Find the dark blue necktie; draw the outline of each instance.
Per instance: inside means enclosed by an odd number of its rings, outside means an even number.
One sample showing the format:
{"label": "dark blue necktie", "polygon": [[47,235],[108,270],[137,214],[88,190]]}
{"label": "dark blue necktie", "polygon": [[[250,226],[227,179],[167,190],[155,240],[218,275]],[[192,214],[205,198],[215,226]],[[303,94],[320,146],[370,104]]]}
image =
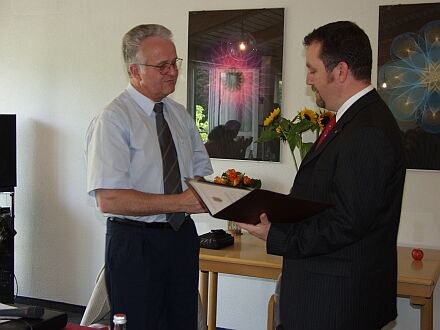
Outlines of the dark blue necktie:
{"label": "dark blue necktie", "polygon": [[[164,194],[176,194],[182,192],[181,178],[176,150],[170,130],[163,113],[163,102],[155,103],[154,109],[153,109],[156,114],[156,127],[162,156],[163,170]],[[177,231],[185,220],[185,213],[181,212],[177,213],[170,213],[166,214],[167,220],[173,229]]]}

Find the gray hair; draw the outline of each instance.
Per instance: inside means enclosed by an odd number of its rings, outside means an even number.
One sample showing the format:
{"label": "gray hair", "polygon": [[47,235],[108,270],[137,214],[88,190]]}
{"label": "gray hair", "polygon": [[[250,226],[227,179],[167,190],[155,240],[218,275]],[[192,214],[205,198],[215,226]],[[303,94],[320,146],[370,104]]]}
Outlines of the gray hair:
{"label": "gray hair", "polygon": [[122,51],[128,74],[130,75],[129,69],[129,65],[137,62],[138,60],[137,55],[140,45],[144,39],[155,36],[170,40],[172,40],[172,32],[167,28],[161,25],[157,24],[142,24],[144,25],[139,25],[133,28],[124,35],[122,43]]}

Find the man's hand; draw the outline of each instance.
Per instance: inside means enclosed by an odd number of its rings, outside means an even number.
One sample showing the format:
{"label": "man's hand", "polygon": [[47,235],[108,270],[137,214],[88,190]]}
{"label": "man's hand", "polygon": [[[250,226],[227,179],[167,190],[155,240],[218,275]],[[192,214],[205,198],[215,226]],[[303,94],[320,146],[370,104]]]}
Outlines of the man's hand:
{"label": "man's hand", "polygon": [[207,212],[207,209],[200,202],[191,189],[188,189],[178,195],[179,201],[179,205],[181,205],[182,210],[188,213],[194,214],[197,213],[203,213]]}
{"label": "man's hand", "polygon": [[254,225],[242,223],[237,223],[241,229],[243,229],[247,230],[250,234],[259,238],[265,241],[267,240],[269,229],[270,231],[271,223],[265,213],[264,213],[260,215],[260,219],[261,223]]}

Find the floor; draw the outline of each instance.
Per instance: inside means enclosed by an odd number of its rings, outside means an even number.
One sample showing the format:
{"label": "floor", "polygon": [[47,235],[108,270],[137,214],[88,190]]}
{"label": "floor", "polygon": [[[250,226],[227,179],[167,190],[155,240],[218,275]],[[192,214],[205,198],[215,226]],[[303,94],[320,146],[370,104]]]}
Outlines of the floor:
{"label": "floor", "polygon": [[[85,310],[85,307],[76,305],[63,303],[31,298],[23,297],[16,297],[14,306],[20,307],[21,306],[40,306],[49,309],[57,311],[66,312],[68,316],[68,323],[76,324],[80,324],[81,319],[83,314]],[[217,327],[217,330],[233,330],[231,329],[221,328]]]}

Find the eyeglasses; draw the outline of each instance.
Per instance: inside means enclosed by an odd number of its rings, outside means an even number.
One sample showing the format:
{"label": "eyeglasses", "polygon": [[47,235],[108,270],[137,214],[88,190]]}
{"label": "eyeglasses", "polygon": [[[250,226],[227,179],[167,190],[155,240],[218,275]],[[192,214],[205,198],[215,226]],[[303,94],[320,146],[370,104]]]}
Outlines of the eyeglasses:
{"label": "eyeglasses", "polygon": [[181,66],[183,59],[179,58],[176,58],[176,59],[170,62],[163,62],[162,64],[156,65],[147,64],[139,63],[135,64],[145,66],[157,68],[161,74],[166,74],[170,71],[171,67],[176,70],[179,70]]}

